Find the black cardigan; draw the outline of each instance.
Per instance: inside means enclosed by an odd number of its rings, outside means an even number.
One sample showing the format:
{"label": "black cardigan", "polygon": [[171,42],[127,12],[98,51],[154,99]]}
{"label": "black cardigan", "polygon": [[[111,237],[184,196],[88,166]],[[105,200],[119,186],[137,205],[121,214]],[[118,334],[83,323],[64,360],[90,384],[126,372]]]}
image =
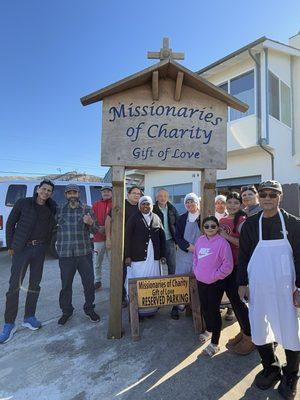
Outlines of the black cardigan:
{"label": "black cardigan", "polygon": [[[188,252],[187,248],[189,247],[190,243],[184,239],[184,235],[186,223],[188,216],[188,212],[187,212],[179,216],[176,225],[176,231],[175,238],[176,242],[181,250]],[[201,217],[199,214],[199,216],[196,221],[197,221],[200,231],[201,229]]]}
{"label": "black cardigan", "polygon": [[147,249],[150,238],[152,240],[154,251],[154,259],[159,260],[163,257],[165,257],[165,250],[166,242],[164,230],[160,218],[155,214],[151,212],[151,221],[149,227],[147,224],[142,213],[139,211],[130,217],[126,223],[125,236],[125,258],[130,257],[132,261],[144,261],[147,257]]}

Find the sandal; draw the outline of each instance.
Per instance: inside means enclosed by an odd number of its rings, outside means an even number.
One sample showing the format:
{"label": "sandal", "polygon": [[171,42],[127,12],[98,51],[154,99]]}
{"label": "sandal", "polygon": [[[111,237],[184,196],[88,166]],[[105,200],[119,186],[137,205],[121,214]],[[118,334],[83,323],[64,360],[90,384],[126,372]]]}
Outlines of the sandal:
{"label": "sandal", "polygon": [[212,357],[220,351],[220,350],[219,346],[211,343],[202,351],[202,354],[206,355],[210,357]]}
{"label": "sandal", "polygon": [[201,345],[205,344],[207,341],[211,339],[212,335],[210,332],[206,331],[202,333],[199,336],[199,340]]}

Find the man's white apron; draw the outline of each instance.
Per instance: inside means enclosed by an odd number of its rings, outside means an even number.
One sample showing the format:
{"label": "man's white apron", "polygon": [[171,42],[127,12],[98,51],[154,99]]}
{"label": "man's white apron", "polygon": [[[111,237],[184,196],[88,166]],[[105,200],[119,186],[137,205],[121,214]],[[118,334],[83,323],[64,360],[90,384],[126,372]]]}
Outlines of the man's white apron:
{"label": "man's white apron", "polygon": [[278,342],[286,349],[296,351],[300,351],[300,323],[299,310],[293,304],[293,293],[295,289],[295,269],[292,249],[288,240],[284,219],[280,210],[279,213],[284,238],[277,240],[262,240],[262,214],[259,220],[259,241],[255,249],[248,265],[248,272],[250,296],[249,303],[249,315],[251,327],[252,341],[257,345],[262,345],[273,342]]}

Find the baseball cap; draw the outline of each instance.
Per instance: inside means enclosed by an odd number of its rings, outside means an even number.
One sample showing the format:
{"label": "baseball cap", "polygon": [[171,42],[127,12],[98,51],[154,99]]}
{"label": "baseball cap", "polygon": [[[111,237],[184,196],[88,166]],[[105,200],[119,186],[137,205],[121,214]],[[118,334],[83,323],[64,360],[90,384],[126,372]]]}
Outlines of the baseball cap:
{"label": "baseball cap", "polygon": [[112,187],[108,185],[105,185],[101,187],[100,191],[107,190],[108,190],[112,191]]}
{"label": "baseball cap", "polygon": [[80,192],[79,186],[75,184],[70,184],[66,185],[65,189],[65,193],[69,192],[70,191],[75,191]]}
{"label": "baseball cap", "polygon": [[278,181],[274,180],[268,180],[260,183],[258,188],[258,192],[267,189],[274,190],[280,193],[282,193],[282,187],[280,183]]}

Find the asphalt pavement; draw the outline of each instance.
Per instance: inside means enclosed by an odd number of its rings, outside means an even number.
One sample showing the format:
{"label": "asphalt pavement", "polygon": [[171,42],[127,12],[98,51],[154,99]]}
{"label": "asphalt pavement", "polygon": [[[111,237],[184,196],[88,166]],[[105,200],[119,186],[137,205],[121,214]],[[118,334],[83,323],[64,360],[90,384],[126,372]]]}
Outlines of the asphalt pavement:
{"label": "asphalt pavement", "polygon": [[[225,347],[226,340],[238,332],[237,322],[225,323],[221,338],[221,352],[211,359],[201,354],[202,348],[194,331],[191,318],[181,314],[179,321],[170,320],[168,308],[161,309],[154,318],[144,320],[141,324],[141,339],[138,343],[131,340],[127,309],[123,314],[124,337],[119,340],[107,340],[109,296],[109,268],[106,262],[104,269],[104,287],[96,293],[96,311],[101,315],[101,323],[92,324],[83,313],[83,290],[78,273],[74,279],[73,301],[75,308],[74,317],[63,327],[57,326],[57,320],[61,314],[58,303],[58,296],[60,288],[60,278],[57,260],[48,258],[45,263],[40,297],[36,316],[44,323],[42,329],[34,332],[21,327],[28,275],[21,289],[18,319],[18,330],[11,341],[0,346],[0,400],[109,400],[113,399],[128,400],[168,400],[173,399],[204,400],[254,400],[281,399],[275,388],[261,392],[252,385],[256,373],[261,369],[258,356],[256,352],[244,357],[231,354]],[[5,252],[0,252],[0,323],[2,328],[5,299],[10,271],[10,259]],[[279,349],[278,356],[284,362],[283,351]]]}

